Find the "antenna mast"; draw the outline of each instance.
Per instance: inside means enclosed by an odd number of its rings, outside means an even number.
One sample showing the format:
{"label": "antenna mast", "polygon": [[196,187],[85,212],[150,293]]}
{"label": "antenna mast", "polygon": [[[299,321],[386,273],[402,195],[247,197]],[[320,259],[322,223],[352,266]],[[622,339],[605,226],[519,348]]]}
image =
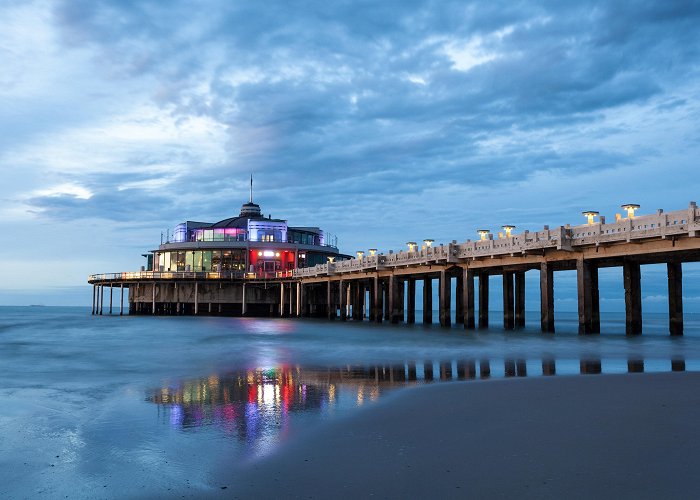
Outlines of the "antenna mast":
{"label": "antenna mast", "polygon": [[253,201],[253,177],[251,172],[250,181],[250,190],[249,203],[252,203]]}

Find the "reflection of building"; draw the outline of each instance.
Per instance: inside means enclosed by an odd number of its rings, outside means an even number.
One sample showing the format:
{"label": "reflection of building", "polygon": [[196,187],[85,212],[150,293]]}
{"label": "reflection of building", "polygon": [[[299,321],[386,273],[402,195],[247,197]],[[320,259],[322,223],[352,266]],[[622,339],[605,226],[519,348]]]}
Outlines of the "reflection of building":
{"label": "reflection of building", "polygon": [[335,241],[331,241],[319,227],[289,227],[287,221],[263,216],[259,205],[252,202],[252,178],[249,202],[243,205],[239,215],[213,223],[187,221],[177,225],[172,236],[168,235],[167,241],[149,255],[149,269],[162,272],[175,271],[200,271],[209,272],[244,271],[260,277],[275,277],[279,272],[326,263],[329,257],[335,258],[339,256]]}
{"label": "reflection of building", "polygon": [[271,438],[271,434],[284,432],[288,424],[289,414],[311,412],[321,413],[337,405],[340,399],[345,398],[348,405],[355,406],[377,398],[382,388],[407,383],[404,365],[385,367],[347,367],[340,369],[318,369],[282,368],[236,372],[189,381],[175,387],[164,387],[154,392],[146,399],[161,406],[167,411],[166,417],[171,425],[178,428],[189,428],[210,425],[219,426],[242,441],[254,447],[257,441]]}

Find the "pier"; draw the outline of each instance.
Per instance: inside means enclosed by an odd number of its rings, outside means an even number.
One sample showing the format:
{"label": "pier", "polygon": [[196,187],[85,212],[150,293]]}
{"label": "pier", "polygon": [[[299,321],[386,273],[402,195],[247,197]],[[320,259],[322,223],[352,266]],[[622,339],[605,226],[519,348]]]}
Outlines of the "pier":
{"label": "pier", "polygon": [[514,233],[514,226],[503,226],[503,232],[496,235],[487,230],[478,230],[478,240],[435,245],[429,238],[421,243],[407,242],[407,249],[385,254],[372,250],[358,252],[354,258],[283,271],[262,279],[254,274],[238,272],[163,272],[151,271],[90,276],[89,282],[94,285],[92,314],[103,314],[105,288],[109,288],[109,312],[112,313],[112,289],[117,286],[120,291],[120,315],[123,311],[124,287],[129,292],[129,314],[214,314],[325,317],[329,319],[398,323],[416,323],[416,282],[423,283],[422,322],[432,323],[434,281],[438,291],[439,324],[444,327],[452,327],[452,285],[454,280],[456,322],[468,329],[488,327],[489,276],[501,276],[503,284],[503,328],[511,330],[525,326],[525,280],[527,271],[534,271],[539,278],[541,331],[554,333],[554,273],[567,270],[576,270],[579,334],[600,334],[598,269],[621,266],[623,274],[627,335],[642,334],[641,265],[666,263],[668,278],[669,331],[671,335],[683,335],[682,263],[700,261],[700,212],[693,201],[687,209],[636,216],[637,204],[624,205],[626,217],[617,215],[614,222],[608,223],[594,211],[584,212],[588,223],[574,226],[544,227],[541,231]]}

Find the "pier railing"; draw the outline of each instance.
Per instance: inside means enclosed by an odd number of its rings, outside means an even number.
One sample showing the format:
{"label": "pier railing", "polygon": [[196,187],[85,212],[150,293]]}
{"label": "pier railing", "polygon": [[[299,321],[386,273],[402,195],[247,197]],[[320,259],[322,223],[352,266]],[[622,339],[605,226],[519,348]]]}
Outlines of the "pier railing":
{"label": "pier railing", "polygon": [[294,277],[292,269],[288,271],[266,272],[259,272],[247,273],[240,271],[204,272],[179,271],[173,272],[145,271],[95,274],[88,276],[88,282],[92,283],[116,281],[114,282],[148,280],[241,280],[246,279],[257,280],[290,278]]}
{"label": "pier railing", "polygon": [[700,211],[692,201],[687,209],[665,213],[661,209],[655,214],[638,216],[631,218],[621,218],[612,223],[599,222],[574,226],[567,225],[551,229],[546,225],[542,231],[531,232],[527,231],[507,237],[499,237],[495,239],[490,235],[486,239],[474,241],[468,240],[462,243],[453,242],[445,245],[425,246],[414,251],[402,251],[357,258],[294,270],[294,276],[299,278],[329,275],[348,272],[376,270],[386,268],[436,263],[455,262],[466,259],[475,259],[526,254],[530,252],[554,249],[574,252],[589,246],[597,246],[618,243],[685,236],[694,237],[700,236]]}

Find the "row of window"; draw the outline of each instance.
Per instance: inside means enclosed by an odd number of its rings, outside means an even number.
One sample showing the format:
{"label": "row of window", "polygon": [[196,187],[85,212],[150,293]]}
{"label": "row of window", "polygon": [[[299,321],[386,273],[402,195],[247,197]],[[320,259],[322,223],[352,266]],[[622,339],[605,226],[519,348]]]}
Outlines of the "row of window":
{"label": "row of window", "polygon": [[[211,272],[234,271],[246,271],[246,249],[231,249],[230,250],[192,251],[180,251],[164,252],[156,254],[154,269],[160,271],[198,271]],[[307,267],[328,262],[324,254],[313,253],[300,253],[298,257],[298,267]],[[270,260],[270,262],[278,262],[275,266],[276,270],[281,270],[281,263],[279,258]],[[292,269],[294,263],[288,263],[287,268]]]}

